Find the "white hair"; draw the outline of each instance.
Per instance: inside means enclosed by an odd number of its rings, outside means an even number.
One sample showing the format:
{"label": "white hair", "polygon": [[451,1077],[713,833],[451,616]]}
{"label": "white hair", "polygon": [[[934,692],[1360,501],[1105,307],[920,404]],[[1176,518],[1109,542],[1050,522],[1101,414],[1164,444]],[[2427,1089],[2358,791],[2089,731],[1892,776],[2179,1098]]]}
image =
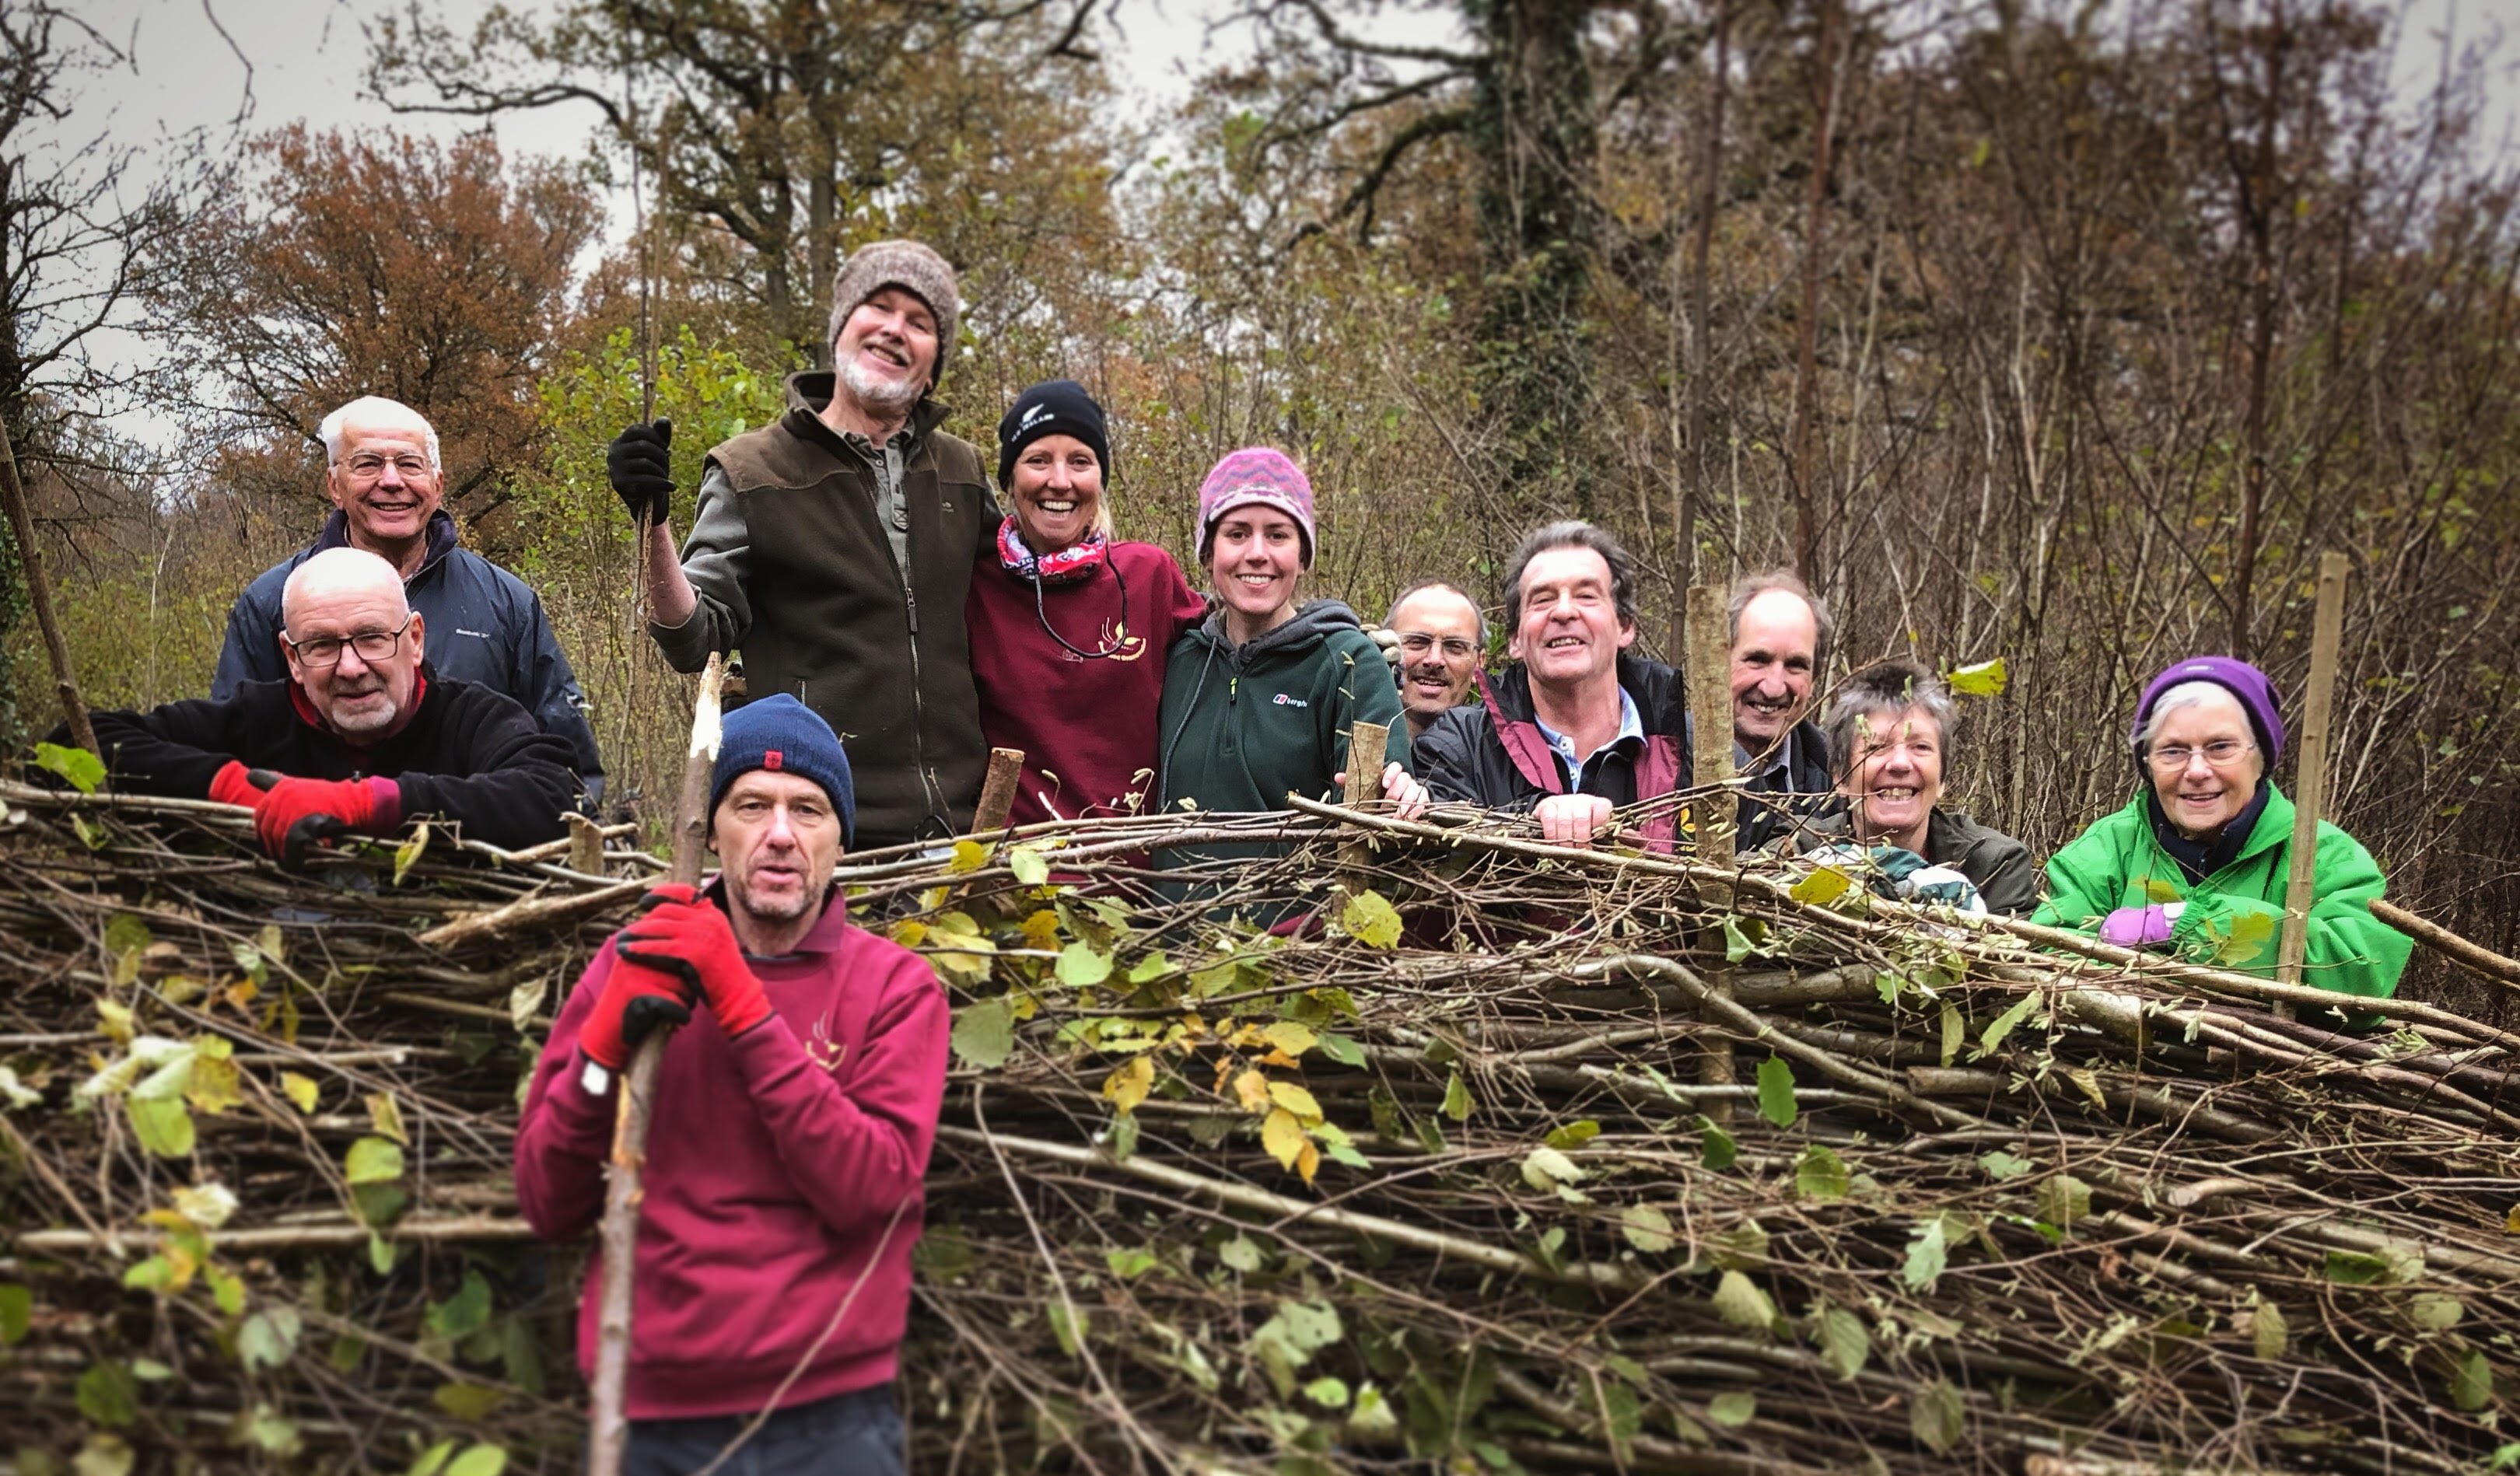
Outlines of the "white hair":
{"label": "white hair", "polygon": [[2168,715],[2177,710],[2207,705],[2217,700],[2228,702],[2238,710],[2255,745],[2255,731],[2249,720],[2247,707],[2233,692],[2219,683],[2203,680],[2194,680],[2172,686],[2153,705],[2142,728],[2137,736],[2136,746],[2138,754],[2148,753]]}
{"label": "white hair", "polygon": [[432,472],[441,470],[439,438],[431,423],[410,407],[390,398],[369,395],[354,399],[330,413],[319,423],[318,433],[326,448],[328,464],[338,465],[342,455],[342,441],[347,425],[353,419],[396,421],[416,426],[423,432],[428,462]]}

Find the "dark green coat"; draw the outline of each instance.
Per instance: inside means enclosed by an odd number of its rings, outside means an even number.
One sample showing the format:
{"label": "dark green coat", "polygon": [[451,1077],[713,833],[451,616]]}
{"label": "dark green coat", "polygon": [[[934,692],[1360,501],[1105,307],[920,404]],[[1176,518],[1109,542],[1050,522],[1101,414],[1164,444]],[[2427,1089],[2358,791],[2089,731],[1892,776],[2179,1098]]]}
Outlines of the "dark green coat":
{"label": "dark green coat", "polygon": [[[2143,791],[2125,808],[2101,819],[2048,862],[2049,898],[2030,919],[2036,923],[2096,932],[2098,918],[2117,909],[2179,900],[2187,905],[2172,928],[2172,945],[2182,957],[2271,978],[2274,973],[2287,881],[2289,843],[2297,813],[2292,802],[2271,783],[2267,803],[2234,860],[2193,886],[2155,837]],[[2368,904],[2384,895],[2385,879],[2367,850],[2332,823],[2319,823],[2303,983],[2375,999],[2392,996],[2411,949],[2411,940],[2374,917]]]}

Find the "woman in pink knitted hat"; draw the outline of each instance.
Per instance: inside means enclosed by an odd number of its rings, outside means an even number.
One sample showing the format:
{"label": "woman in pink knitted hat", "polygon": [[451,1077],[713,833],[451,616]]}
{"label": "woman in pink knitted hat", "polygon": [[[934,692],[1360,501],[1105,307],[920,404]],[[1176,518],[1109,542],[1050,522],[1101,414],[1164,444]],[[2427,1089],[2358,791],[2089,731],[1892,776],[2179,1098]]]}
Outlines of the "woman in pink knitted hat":
{"label": "woman in pink knitted hat", "polygon": [[[1298,585],[1315,560],[1314,492],[1304,472],[1282,452],[1260,446],[1234,451],[1211,469],[1200,490],[1197,554],[1218,604],[1212,614],[1177,641],[1169,654],[1160,711],[1159,791],[1164,808],[1254,813],[1284,808],[1288,793],[1335,798],[1345,770],[1349,730],[1361,719],[1405,732],[1398,694],[1380,651],[1348,605],[1332,599],[1298,600]],[[1428,796],[1401,762],[1387,764],[1382,787],[1405,818],[1423,813]],[[1202,848],[1199,859],[1235,854],[1266,854],[1282,847],[1256,845]]]}

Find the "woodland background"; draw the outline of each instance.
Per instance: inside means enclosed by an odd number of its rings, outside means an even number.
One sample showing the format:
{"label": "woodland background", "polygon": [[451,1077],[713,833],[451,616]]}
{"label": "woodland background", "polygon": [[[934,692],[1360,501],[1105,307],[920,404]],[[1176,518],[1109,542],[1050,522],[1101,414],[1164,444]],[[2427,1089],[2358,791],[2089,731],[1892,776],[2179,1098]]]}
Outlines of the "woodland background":
{"label": "woodland background", "polygon": [[[2335,0],[1250,0],[1229,18],[1258,44],[1158,124],[1123,122],[1102,0],[560,0],[456,30],[427,3],[372,26],[364,86],[410,114],[591,106],[603,121],[586,158],[504,158],[490,136],[281,130],[183,141],[184,166],[157,171],[83,123],[125,61],[121,42],[52,0],[0,0],[0,415],[19,450],[88,697],[137,705],[201,693],[243,582],[310,536],[323,512],[318,418],[355,393],[392,394],[433,417],[467,540],[537,586],[588,693],[618,799],[669,795],[687,705],[633,617],[631,544],[601,452],[653,384],[690,488],[706,446],[778,412],[781,375],[818,358],[832,265],[854,243],[898,234],[932,241],[961,268],[967,310],[943,397],[978,444],[1024,383],[1072,375],[1112,409],[1119,527],[1186,555],[1196,481],[1222,450],[1267,440],[1298,454],[1322,494],[1322,560],[1312,585],[1373,617],[1404,582],[1444,575],[1485,593],[1522,529],[1569,514],[1615,527],[1644,562],[1642,647],[1669,657],[1679,588],[1778,563],[1799,567],[1839,612],[1828,675],[1899,650],[1948,665],[2003,657],[2009,690],[1971,706],[1953,777],[1958,804],[2044,848],[2130,792],[2123,730],[2141,681],[2178,655],[2233,650],[2301,687],[2318,552],[2352,556],[2332,815],[2379,855],[2400,900],[2506,953],[2520,952],[2520,642],[2514,155],[2483,125],[2498,59],[2489,44],[2447,53],[2428,87],[2391,84],[2405,38],[2389,9]],[[12,550],[0,546],[0,728],[13,752],[58,718]],[[136,372],[87,350],[109,327],[145,334],[157,356]],[[110,418],[136,405],[181,434],[142,445]],[[634,227],[607,235],[607,185],[636,179]],[[2488,1008],[2445,974],[2413,986]]]}

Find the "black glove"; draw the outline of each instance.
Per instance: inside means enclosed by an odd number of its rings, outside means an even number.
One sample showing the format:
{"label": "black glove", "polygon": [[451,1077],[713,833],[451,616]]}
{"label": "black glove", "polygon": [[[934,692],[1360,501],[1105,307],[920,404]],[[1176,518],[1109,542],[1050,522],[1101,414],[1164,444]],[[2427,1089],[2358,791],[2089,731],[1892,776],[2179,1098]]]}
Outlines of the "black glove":
{"label": "black glove", "polygon": [[670,472],[669,452],[672,429],[671,420],[659,419],[652,425],[633,424],[608,444],[607,463],[609,481],[635,524],[644,517],[652,526],[665,522],[675,485]]}

